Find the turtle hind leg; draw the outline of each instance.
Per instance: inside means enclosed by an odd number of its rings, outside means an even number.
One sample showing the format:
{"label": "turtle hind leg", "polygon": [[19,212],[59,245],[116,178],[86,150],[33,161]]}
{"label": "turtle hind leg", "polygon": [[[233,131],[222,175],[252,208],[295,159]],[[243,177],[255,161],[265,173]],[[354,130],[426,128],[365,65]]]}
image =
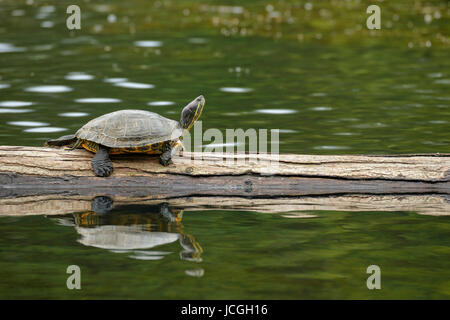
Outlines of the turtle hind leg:
{"label": "turtle hind leg", "polygon": [[106,177],[110,175],[111,174],[113,170],[113,166],[111,161],[109,157],[109,148],[99,145],[98,148],[97,152],[93,158],[91,162],[91,165],[95,174],[98,176],[102,177]]}
{"label": "turtle hind leg", "polygon": [[77,140],[74,144],[69,150],[71,151],[77,148],[82,144],[83,140],[79,139],[77,139]]}
{"label": "turtle hind leg", "polygon": [[45,142],[44,146],[60,146],[69,145],[77,141],[77,138],[72,134],[73,135],[68,135],[62,136],[56,139],[49,139],[49,140]]}

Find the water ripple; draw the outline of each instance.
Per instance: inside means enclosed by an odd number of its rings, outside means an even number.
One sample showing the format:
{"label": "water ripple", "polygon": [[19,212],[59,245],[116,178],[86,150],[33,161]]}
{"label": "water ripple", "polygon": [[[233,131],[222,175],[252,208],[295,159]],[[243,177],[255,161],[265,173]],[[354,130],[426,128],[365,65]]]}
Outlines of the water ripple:
{"label": "water ripple", "polygon": [[55,12],[55,7],[51,5],[46,5],[41,7],[40,7],[38,12],[35,17],[37,18],[35,19],[45,19],[49,17],[50,15],[51,14]]}
{"label": "water ripple", "polygon": [[387,125],[380,122],[376,122],[378,123],[364,123],[352,126],[353,128],[364,129],[369,129],[380,128],[387,127]]}
{"label": "water ripple", "polygon": [[311,110],[316,111],[329,111],[333,109],[332,107],[320,106],[316,107],[311,108]]}
{"label": "water ripple", "polygon": [[11,108],[27,106],[33,105],[33,102],[17,101],[1,101],[0,103],[0,107],[6,107]]}
{"label": "water ripple", "polygon": [[17,10],[13,10],[11,13],[11,16],[18,17],[23,16],[25,15],[25,11],[20,9],[15,9]]}
{"label": "water ripple", "polygon": [[134,44],[135,46],[140,47],[160,47],[162,46],[162,42],[161,41],[143,40],[141,41],[135,41]]}
{"label": "water ripple", "polygon": [[338,133],[333,133],[333,135],[342,136],[346,136],[359,135],[359,133],[345,132],[336,132]]}
{"label": "water ripple", "polygon": [[194,38],[189,38],[188,41],[189,43],[196,44],[203,44],[207,43],[207,40],[203,38],[199,38],[193,37]]}
{"label": "water ripple", "polygon": [[22,52],[26,50],[26,48],[20,47],[15,47],[14,45],[7,43],[0,43],[0,53],[18,52]]}
{"label": "water ripple", "polygon": [[286,114],[292,114],[297,112],[296,110],[288,109],[259,109],[255,111],[256,113],[267,114],[275,114],[279,115]]}
{"label": "water ripple", "polygon": [[343,150],[350,149],[350,147],[344,146],[337,146],[325,145],[323,146],[317,146],[313,148],[316,150]]}
{"label": "water ripple", "polygon": [[24,132],[33,133],[48,133],[66,131],[67,129],[68,128],[50,127],[35,127],[37,128],[32,128],[23,130]]}
{"label": "water ripple", "polygon": [[174,105],[175,103],[171,101],[156,101],[152,102],[149,102],[148,105],[151,106],[163,106]]}
{"label": "water ripple", "polygon": [[50,13],[52,13],[56,11],[56,10],[55,6],[51,5],[44,5],[39,8],[39,12]]}
{"label": "water ripple", "polygon": [[448,124],[449,122],[445,120],[432,120],[430,121],[429,122],[429,123],[434,124]]}
{"label": "water ripple", "polygon": [[52,44],[44,44],[40,45],[36,45],[32,47],[34,48],[31,48],[35,51],[45,51],[53,49],[55,46]]}
{"label": "water ripple", "polygon": [[232,87],[223,87],[219,89],[221,90],[220,91],[231,93],[245,93],[253,91],[253,89],[251,88]]}
{"label": "water ripple", "polygon": [[431,78],[439,78],[443,76],[443,74],[441,73],[429,73],[427,76]]}
{"label": "water ripple", "polygon": [[117,82],[113,84],[116,86],[127,88],[140,89],[150,89],[155,87],[154,85],[150,84],[139,83],[131,82]]}
{"label": "water ripple", "polygon": [[47,126],[50,124],[48,123],[41,122],[29,121],[11,121],[13,122],[8,122],[8,124],[16,126],[38,127],[39,126]]}
{"label": "water ripple", "polygon": [[48,21],[48,20],[46,21],[42,21],[40,25],[43,28],[52,28],[54,26],[54,22],[52,21]]}
{"label": "water ripple", "polygon": [[141,260],[159,260],[164,258],[164,256],[158,256],[142,255],[130,255],[129,257],[134,259]]}
{"label": "water ripple", "polygon": [[438,79],[440,80],[435,80],[434,83],[439,84],[450,84],[450,79]]}
{"label": "water ripple", "polygon": [[24,90],[30,92],[49,93],[55,93],[68,92],[73,90],[73,89],[67,86],[59,85],[46,85],[42,86],[36,86],[27,88]]}
{"label": "water ripple", "polygon": [[89,115],[89,113],[81,112],[65,112],[67,113],[62,113],[58,114],[59,116],[64,117],[83,117]]}
{"label": "water ripple", "polygon": [[67,79],[65,80],[82,81],[87,80],[91,80],[95,77],[94,76],[81,72],[71,72],[63,78]]}
{"label": "water ripple", "polygon": [[122,101],[123,100],[112,98],[83,98],[79,99],[76,99],[75,102],[80,103],[118,103]]}
{"label": "water ripple", "polygon": [[32,109],[14,109],[4,108],[0,108],[0,113],[25,113],[35,111]]}
{"label": "water ripple", "polygon": [[110,83],[114,83],[125,82],[129,80],[126,78],[106,78],[105,77],[104,82]]}
{"label": "water ripple", "polygon": [[327,93],[319,92],[315,93],[312,93],[311,96],[316,97],[323,97],[327,96]]}

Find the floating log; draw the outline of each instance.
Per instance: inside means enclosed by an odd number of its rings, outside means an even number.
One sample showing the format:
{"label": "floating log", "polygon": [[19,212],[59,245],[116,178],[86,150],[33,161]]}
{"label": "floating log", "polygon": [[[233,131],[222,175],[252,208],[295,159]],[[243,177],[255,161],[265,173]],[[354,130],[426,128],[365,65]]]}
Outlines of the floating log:
{"label": "floating log", "polygon": [[[26,203],[36,204],[57,199],[56,207],[64,203],[64,199],[83,199],[87,202],[95,196],[108,196],[114,199],[134,199],[150,201],[158,201],[174,199],[201,199],[202,206],[211,206],[226,202],[228,210],[233,207],[229,199],[235,199],[235,208],[244,207],[270,211],[269,205],[293,204],[295,208],[291,210],[323,210],[358,208],[356,203],[361,202],[363,207],[372,210],[379,208],[393,208],[396,203],[406,210],[417,208],[424,212],[448,210],[448,196],[450,192],[450,154],[428,154],[381,156],[353,155],[295,155],[195,153],[185,152],[173,159],[173,164],[166,167],[160,165],[157,157],[145,155],[126,155],[111,157],[115,168],[112,175],[106,178],[96,177],[91,169],[92,154],[82,149],[70,151],[63,148],[48,148],[13,146],[0,146],[0,214],[11,214],[13,207],[24,214],[29,211],[26,207]],[[337,200],[331,197],[344,197],[346,205],[331,204]],[[307,203],[322,203],[315,209]],[[329,200],[318,201],[318,197],[329,197]],[[25,207],[19,208],[20,200]],[[423,198],[412,197],[418,195]]]}
{"label": "floating log", "polygon": [[264,197],[346,194],[399,194],[450,193],[450,154],[430,155],[369,156],[351,155],[297,155],[289,154],[276,156],[267,154],[237,154],[193,153],[186,152],[174,158],[172,164],[166,167],[160,165],[157,157],[139,154],[111,157],[115,168],[112,176],[105,178],[95,176],[91,168],[92,154],[84,149],[70,151],[66,149],[12,146],[0,146],[0,197],[38,195],[60,193],[76,195],[85,195],[105,192],[114,195],[145,196],[150,194],[156,197],[176,197],[198,195]]}

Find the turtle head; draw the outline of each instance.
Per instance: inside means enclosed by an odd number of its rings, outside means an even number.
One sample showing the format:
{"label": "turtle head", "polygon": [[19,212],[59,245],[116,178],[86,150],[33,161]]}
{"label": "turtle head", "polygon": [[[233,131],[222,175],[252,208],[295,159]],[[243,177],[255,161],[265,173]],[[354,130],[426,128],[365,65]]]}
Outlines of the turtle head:
{"label": "turtle head", "polygon": [[181,113],[180,126],[184,129],[189,130],[200,116],[203,110],[205,103],[205,98],[201,95],[195,99],[186,106],[184,108]]}

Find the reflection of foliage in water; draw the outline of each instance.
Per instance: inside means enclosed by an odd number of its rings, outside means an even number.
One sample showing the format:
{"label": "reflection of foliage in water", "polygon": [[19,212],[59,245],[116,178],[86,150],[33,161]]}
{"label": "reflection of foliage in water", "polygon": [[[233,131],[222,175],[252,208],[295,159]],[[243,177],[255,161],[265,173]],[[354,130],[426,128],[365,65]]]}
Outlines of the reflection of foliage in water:
{"label": "reflection of foliage in water", "polygon": [[[436,0],[432,1],[417,0],[413,1],[406,0],[375,2],[381,8],[382,20],[382,31],[368,31],[365,23],[368,16],[366,9],[372,3],[365,1],[299,1],[295,0],[275,1],[202,1],[180,0],[174,1],[166,0],[149,2],[145,0],[130,0],[125,3],[121,1],[108,1],[108,3],[83,3],[82,11],[86,14],[81,23],[89,32],[100,33],[138,33],[145,29],[154,32],[170,32],[174,34],[181,34],[189,30],[196,32],[210,29],[209,33],[233,37],[263,36],[278,39],[283,38],[334,44],[353,43],[373,44],[382,41],[388,41],[393,45],[398,44],[425,47],[428,43],[439,46],[449,46],[447,25],[448,11],[447,1]],[[64,12],[70,1],[58,1],[57,12]],[[15,0],[3,1],[3,5],[17,5]],[[58,22],[62,24],[66,16],[60,14]],[[30,7],[36,7],[44,5],[37,1]],[[20,25],[31,22],[13,21]]]}
{"label": "reflection of foliage in water", "polygon": [[[413,1],[393,1],[377,2],[381,9],[382,17],[382,32],[371,31],[366,28],[365,22],[368,16],[365,11],[370,3],[362,1],[288,1],[224,1],[220,3],[216,1],[205,1],[194,5],[192,1],[161,1],[159,6],[154,7],[151,14],[152,20],[149,24],[161,29],[168,28],[178,31],[188,28],[212,27],[213,30],[226,36],[237,37],[244,37],[253,35],[271,37],[276,39],[283,38],[336,44],[351,43],[359,43],[372,44],[382,41],[393,41],[405,45],[422,47],[427,46],[427,42],[440,46],[449,46],[449,41],[445,21],[448,16],[448,9],[446,1]],[[174,26],[166,17],[176,12],[181,13],[179,23]],[[144,13],[139,17],[144,20]]]}

